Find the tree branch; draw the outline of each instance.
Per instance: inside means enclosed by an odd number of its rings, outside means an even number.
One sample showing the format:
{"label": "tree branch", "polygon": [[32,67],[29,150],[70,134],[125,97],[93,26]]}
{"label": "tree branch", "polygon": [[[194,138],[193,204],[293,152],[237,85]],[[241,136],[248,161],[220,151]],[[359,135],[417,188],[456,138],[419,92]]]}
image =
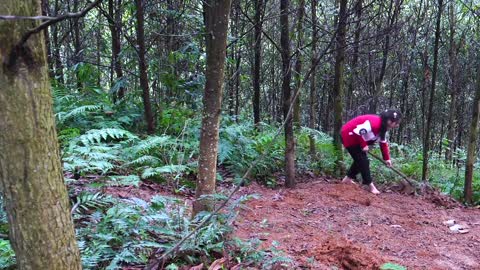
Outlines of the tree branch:
{"label": "tree branch", "polygon": [[[99,4],[102,0],[97,0],[88,5],[84,10],[74,13],[69,13],[56,17],[51,18],[53,19],[49,19],[38,26],[28,31],[28,32],[23,35],[21,39],[17,45],[18,47],[22,47],[25,42],[26,42],[31,35],[41,32],[44,29],[53,24],[66,19],[83,17],[84,16],[92,9]],[[35,17],[23,17],[26,18],[31,18],[29,19],[38,18],[49,18],[46,16],[39,16]]]}

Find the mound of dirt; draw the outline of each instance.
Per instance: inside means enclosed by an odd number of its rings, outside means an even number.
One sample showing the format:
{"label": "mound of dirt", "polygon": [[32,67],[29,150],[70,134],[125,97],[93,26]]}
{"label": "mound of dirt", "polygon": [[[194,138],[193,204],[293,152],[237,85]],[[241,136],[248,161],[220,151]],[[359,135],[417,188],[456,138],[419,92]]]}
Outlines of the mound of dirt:
{"label": "mound of dirt", "polygon": [[313,249],[311,253],[317,261],[323,262],[328,265],[340,267],[349,270],[356,270],[379,269],[384,259],[379,258],[378,255],[366,249],[354,244],[353,242],[342,238],[339,239],[331,237],[314,249]]}

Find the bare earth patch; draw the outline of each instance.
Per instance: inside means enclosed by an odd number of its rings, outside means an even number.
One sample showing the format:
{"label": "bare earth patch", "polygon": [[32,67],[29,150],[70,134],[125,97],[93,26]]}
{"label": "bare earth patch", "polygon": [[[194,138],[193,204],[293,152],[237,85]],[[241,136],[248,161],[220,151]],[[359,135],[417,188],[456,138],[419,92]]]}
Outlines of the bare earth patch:
{"label": "bare earth patch", "polygon": [[[243,194],[257,193],[262,197],[247,203],[248,209],[242,211],[236,223],[236,235],[242,239],[257,238],[263,240],[265,247],[276,241],[280,243],[280,248],[295,261],[295,269],[378,269],[383,263],[392,262],[405,266],[409,269],[480,269],[480,210],[463,208],[458,206],[448,209],[444,205],[435,203],[437,199],[409,196],[391,192],[375,196],[358,186],[333,183],[328,183],[320,178],[316,181],[298,184],[294,189],[282,189],[273,190],[254,184],[242,189]],[[469,232],[465,234],[454,234],[442,223],[450,219],[469,227]]]}

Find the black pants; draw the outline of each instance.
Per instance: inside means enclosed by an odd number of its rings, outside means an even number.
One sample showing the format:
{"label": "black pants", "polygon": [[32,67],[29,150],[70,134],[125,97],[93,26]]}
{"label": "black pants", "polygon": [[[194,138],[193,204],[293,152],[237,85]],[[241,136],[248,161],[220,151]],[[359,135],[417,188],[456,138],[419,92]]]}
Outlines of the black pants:
{"label": "black pants", "polygon": [[346,148],[349,153],[353,158],[353,162],[350,168],[347,173],[348,178],[356,179],[357,174],[360,173],[363,180],[363,184],[368,185],[373,182],[372,181],[369,165],[369,160],[366,152],[362,151],[361,146],[354,146]]}

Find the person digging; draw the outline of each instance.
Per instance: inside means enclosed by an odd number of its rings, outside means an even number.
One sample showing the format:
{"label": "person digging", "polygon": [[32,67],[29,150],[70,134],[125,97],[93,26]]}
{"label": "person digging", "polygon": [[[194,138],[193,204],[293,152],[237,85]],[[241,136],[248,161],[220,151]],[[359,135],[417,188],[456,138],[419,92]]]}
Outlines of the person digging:
{"label": "person digging", "polygon": [[357,174],[361,174],[364,185],[368,185],[371,193],[376,194],[380,193],[373,183],[370,170],[369,160],[366,153],[369,151],[369,146],[379,141],[381,152],[386,165],[392,167],[392,162],[390,158],[388,143],[386,139],[387,131],[391,129],[399,126],[402,116],[400,112],[396,110],[386,110],[378,115],[370,114],[357,116],[346,123],[342,126],[341,133],[342,143],[353,159],[353,162],[345,177],[343,178],[342,183],[351,184],[355,184]]}

